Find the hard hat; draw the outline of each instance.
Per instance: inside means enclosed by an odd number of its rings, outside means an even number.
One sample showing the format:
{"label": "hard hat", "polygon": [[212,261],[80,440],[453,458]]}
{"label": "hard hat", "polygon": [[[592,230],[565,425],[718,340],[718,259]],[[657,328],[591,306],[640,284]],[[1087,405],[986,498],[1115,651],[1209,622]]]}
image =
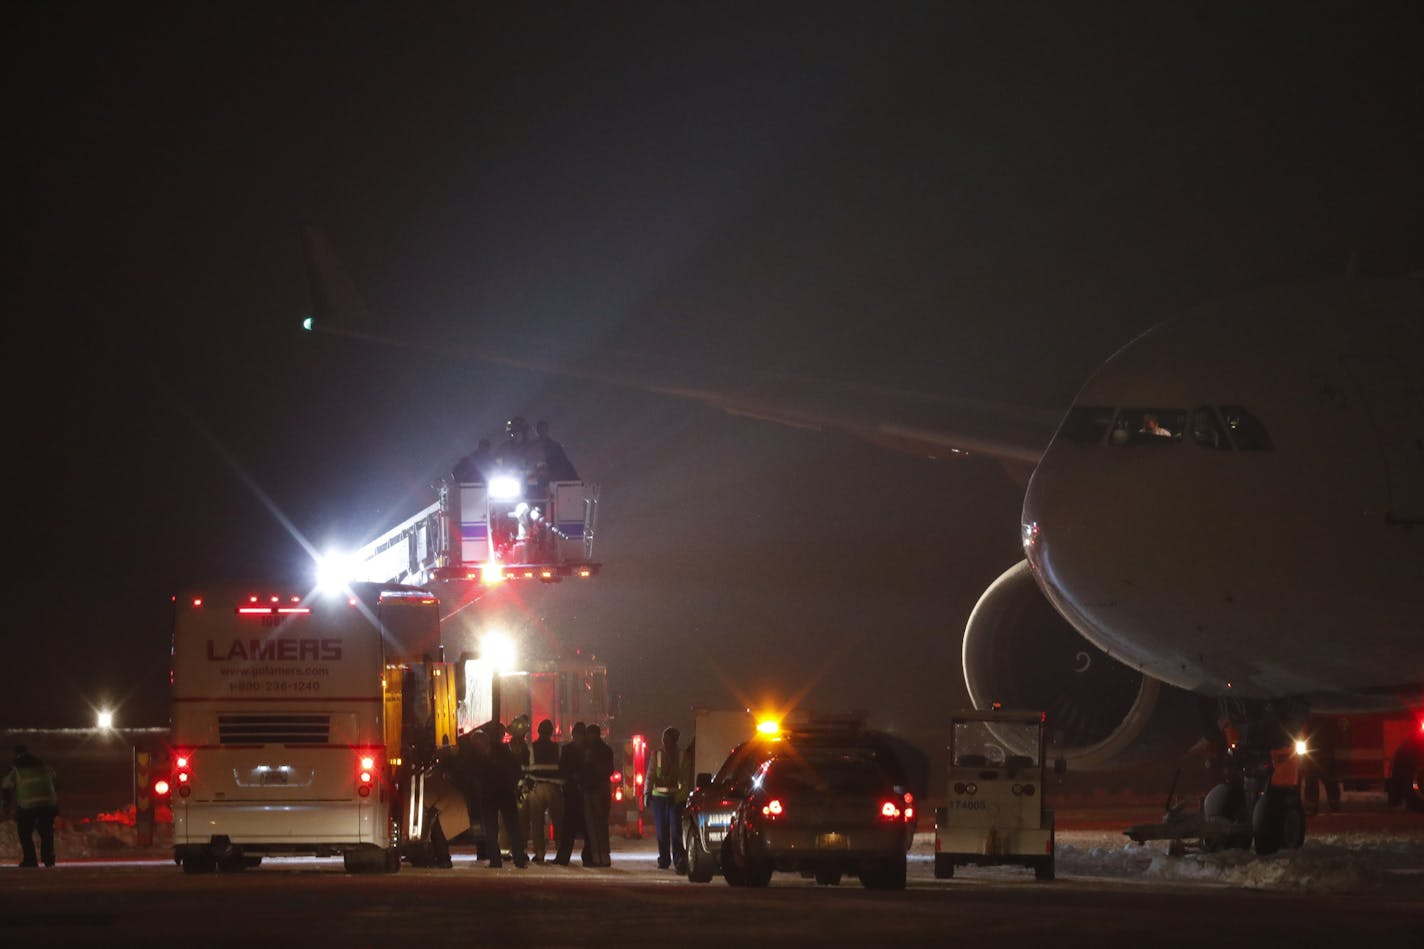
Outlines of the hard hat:
{"label": "hard hat", "polygon": [[664,742],[675,742],[679,740],[680,736],[680,732],[676,727],[670,726],[664,729],[662,735]]}

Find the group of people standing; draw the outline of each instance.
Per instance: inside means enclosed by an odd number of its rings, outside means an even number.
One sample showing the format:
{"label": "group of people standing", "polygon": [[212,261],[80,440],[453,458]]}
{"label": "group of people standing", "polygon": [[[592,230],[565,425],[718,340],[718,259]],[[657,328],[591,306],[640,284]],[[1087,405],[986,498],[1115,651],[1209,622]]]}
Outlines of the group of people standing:
{"label": "group of people standing", "polygon": [[462,483],[486,483],[496,474],[507,473],[546,487],[550,481],[577,481],[578,475],[561,444],[550,435],[548,422],[540,419],[531,433],[527,420],[515,415],[506,422],[504,438],[496,448],[487,437],[479,439],[476,450],[458,461],[452,470],[455,480]]}
{"label": "group of people standing", "polygon": [[535,741],[528,741],[528,719],[520,717],[507,728],[499,722],[490,722],[462,736],[455,781],[470,802],[477,801],[484,839],[481,855],[493,868],[502,867],[505,851],[517,868],[527,867],[532,849],[534,863],[547,862],[551,827],[556,848],[552,863],[569,865],[575,841],[582,840],[581,856],[584,867],[611,867],[609,821],[614,756],[598,724],[575,723],[569,741],[560,746],[553,738],[553,722],[545,718],[539,724]]}

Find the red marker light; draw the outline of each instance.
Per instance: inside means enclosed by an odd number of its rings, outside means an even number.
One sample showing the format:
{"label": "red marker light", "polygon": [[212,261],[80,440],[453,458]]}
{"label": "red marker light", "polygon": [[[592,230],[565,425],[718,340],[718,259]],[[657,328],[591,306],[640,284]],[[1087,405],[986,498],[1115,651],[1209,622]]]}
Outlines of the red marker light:
{"label": "red marker light", "polygon": [[174,755],[174,770],[173,779],[178,786],[180,796],[186,797],[192,793],[189,785],[191,778],[191,753],[184,751],[176,751]]}

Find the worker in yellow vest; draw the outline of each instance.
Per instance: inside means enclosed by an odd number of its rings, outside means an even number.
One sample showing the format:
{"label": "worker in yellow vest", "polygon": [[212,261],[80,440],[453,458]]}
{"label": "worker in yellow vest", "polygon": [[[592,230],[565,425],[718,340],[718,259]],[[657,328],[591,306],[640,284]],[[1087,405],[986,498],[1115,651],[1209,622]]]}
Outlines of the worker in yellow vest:
{"label": "worker in yellow vest", "polygon": [[679,875],[687,872],[687,860],[681,825],[684,806],[690,792],[691,780],[685,769],[683,757],[678,748],[680,733],[675,727],[670,726],[663,731],[661,746],[654,753],[646,787],[654,817],[658,847],[658,869],[674,868]]}
{"label": "worker in yellow vest", "polygon": [[[13,769],[0,782],[4,808],[7,813],[14,807],[22,856],[20,867],[37,867],[40,859],[47,868],[55,866],[54,822],[58,812],[58,800],[53,769],[27,750],[24,745],[16,745]],[[37,831],[40,839],[39,861],[37,857],[33,837]]]}

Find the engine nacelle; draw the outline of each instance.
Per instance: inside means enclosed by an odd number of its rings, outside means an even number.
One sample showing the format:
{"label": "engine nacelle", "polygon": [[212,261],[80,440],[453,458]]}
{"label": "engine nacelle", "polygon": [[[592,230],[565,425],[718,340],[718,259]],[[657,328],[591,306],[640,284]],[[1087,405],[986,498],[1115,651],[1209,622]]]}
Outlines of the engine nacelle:
{"label": "engine nacelle", "polygon": [[963,644],[963,666],[967,688],[975,707],[986,708],[996,701],[1005,707],[1043,710],[1047,716],[1051,758],[1064,758],[1072,768],[1087,770],[1140,761],[1158,755],[1179,755],[1212,731],[1211,705],[1200,697],[1156,680],[1123,664],[1084,639],[1049,603],[1037,586],[1027,561],[1022,561],[998,577],[981,596],[967,623]]}

